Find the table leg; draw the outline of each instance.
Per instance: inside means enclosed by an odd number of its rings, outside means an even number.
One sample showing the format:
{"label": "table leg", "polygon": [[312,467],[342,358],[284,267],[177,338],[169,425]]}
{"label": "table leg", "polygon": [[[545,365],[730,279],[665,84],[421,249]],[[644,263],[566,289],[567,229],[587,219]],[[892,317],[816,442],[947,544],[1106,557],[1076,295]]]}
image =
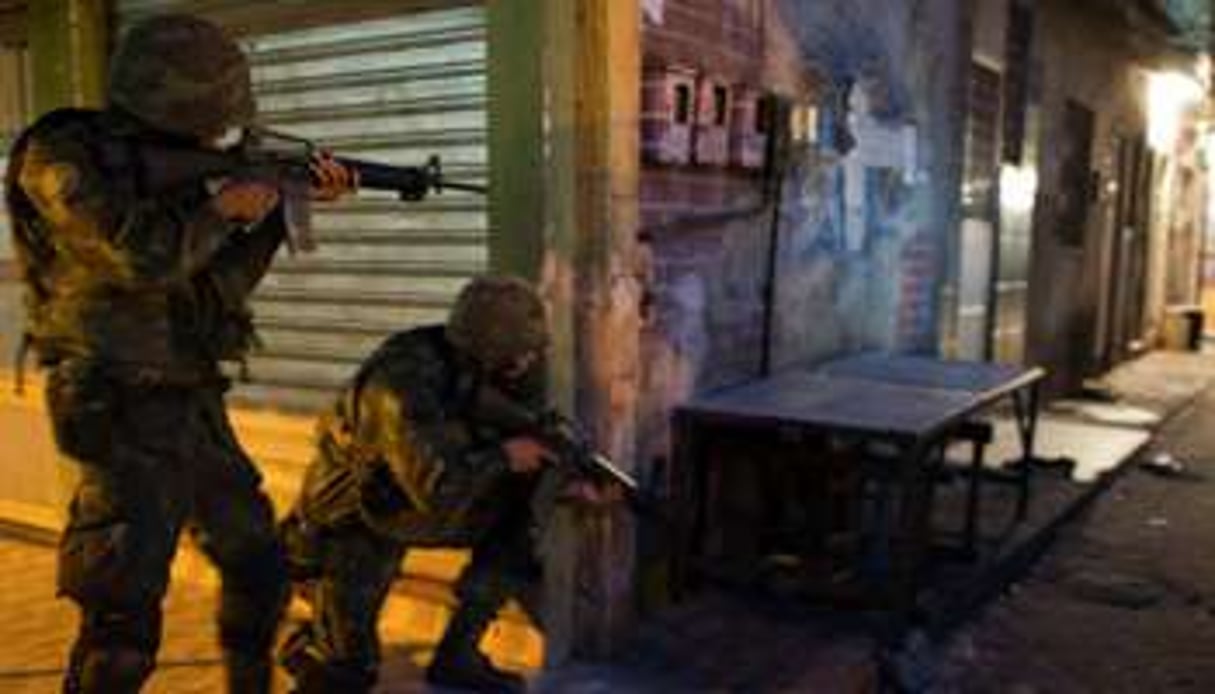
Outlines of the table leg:
{"label": "table leg", "polygon": [[889,591],[893,594],[895,610],[908,619],[914,609],[919,575],[927,550],[930,544],[932,486],[935,466],[930,461],[935,445],[915,444],[908,449],[906,454],[900,461],[902,469],[898,471],[900,499],[898,514],[900,532],[897,555],[893,557],[893,569],[891,573]]}
{"label": "table leg", "polygon": [[985,444],[981,441],[977,440],[973,442],[972,462],[968,484],[968,491],[964,533],[964,551],[967,558],[973,558],[976,554],[976,540],[981,490],[981,478],[983,474]]}
{"label": "table leg", "polygon": [[1031,468],[1035,459],[1034,445],[1039,413],[1039,385],[1035,382],[1028,389],[1016,392],[1013,396],[1015,415],[1022,451],[1022,456],[1018,479],[1020,487],[1017,504],[1016,516],[1019,521],[1027,518],[1031,492]]}
{"label": "table leg", "polygon": [[679,521],[678,537],[672,569],[673,592],[680,597],[693,587],[693,563],[700,553],[704,523],[704,494],[707,487],[707,474],[702,468],[699,452],[700,445],[697,436],[697,428],[693,417],[685,414],[678,414],[675,421],[675,446],[674,457],[677,468],[671,478],[677,482],[674,495]]}

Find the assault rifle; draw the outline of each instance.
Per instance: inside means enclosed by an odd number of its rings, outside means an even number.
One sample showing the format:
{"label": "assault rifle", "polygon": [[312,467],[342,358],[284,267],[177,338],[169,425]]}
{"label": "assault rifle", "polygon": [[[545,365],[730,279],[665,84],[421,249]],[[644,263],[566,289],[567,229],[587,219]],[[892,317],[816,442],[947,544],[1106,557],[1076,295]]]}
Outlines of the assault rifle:
{"label": "assault rifle", "polygon": [[556,464],[566,466],[576,477],[600,484],[616,484],[623,490],[625,501],[635,510],[652,516],[657,510],[655,501],[641,489],[637,481],[594,447],[575,421],[555,410],[537,410],[518,402],[493,387],[482,385],[473,398],[471,418],[481,424],[492,427],[509,436],[522,435],[531,436],[551,449],[556,456]]}
{"label": "assault rifle", "polygon": [[[288,201],[287,212],[292,241],[300,250],[311,250],[313,245],[308,220],[308,189],[313,180],[309,163],[320,148],[309,139],[264,128],[249,128],[237,145],[223,150],[150,142],[137,142],[117,156],[134,157],[141,184],[149,195],[161,195],[201,181],[218,179],[261,180],[275,183]],[[432,155],[423,166],[400,166],[344,157],[333,157],[338,163],[357,172],[360,189],[393,192],[403,201],[420,201],[430,194],[453,190],[482,194],[489,193],[486,186],[444,179],[440,157]]]}

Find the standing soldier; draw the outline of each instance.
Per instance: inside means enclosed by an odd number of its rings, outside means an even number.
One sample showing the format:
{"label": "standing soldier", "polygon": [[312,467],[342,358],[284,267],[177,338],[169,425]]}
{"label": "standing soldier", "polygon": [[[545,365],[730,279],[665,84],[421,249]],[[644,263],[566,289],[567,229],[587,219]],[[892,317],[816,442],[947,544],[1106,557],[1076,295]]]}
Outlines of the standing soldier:
{"label": "standing soldier", "polygon": [[[459,603],[426,674],[431,683],[499,692],[522,688],[522,677],[496,668],[478,650],[478,641],[507,598],[527,596],[541,575],[532,549],[538,523],[543,523],[561,478],[546,466],[553,454],[535,438],[494,430],[474,413],[478,390],[487,386],[527,407],[538,408],[544,404],[545,353],[548,337],[544,306],[530,285],[516,278],[487,276],[475,279],[460,292],[447,324],[417,328],[391,336],[370,356],[318,426],[318,451],[306,474],[300,497],[284,526],[288,555],[300,578],[312,580],[313,619],[289,637],[282,659],[296,680],[298,694],[353,694],[369,691],[376,680],[379,657],[377,619],[406,549],[413,547],[470,547],[473,557],[455,587]],[[574,490],[586,501],[599,501],[593,488],[581,485]]]}
{"label": "standing soldier", "polygon": [[[115,55],[105,110],[60,110],[44,116],[21,136],[14,148],[6,193],[27,299],[27,338],[48,370],[48,410],[59,450],[77,463],[80,475],[60,549],[58,591],[78,603],[82,616],[63,685],[67,693],[119,694],[138,691],[153,669],[161,633],[161,608],[180,531],[188,526],[223,577],[218,626],[231,692],[269,692],[272,644],[286,597],[286,574],[269,501],[260,489],[260,476],[235,439],[224,410],[220,361],[242,358],[252,334],[246,301],[286,234],[279,192],[273,183],[254,181],[199,181],[162,195],[150,195],[138,152],[142,144],[214,148],[254,117],[249,67],[239,47],[212,24],[187,16],[169,15],[134,26]],[[329,158],[314,161],[315,198],[331,199],[351,189],[354,177]]]}

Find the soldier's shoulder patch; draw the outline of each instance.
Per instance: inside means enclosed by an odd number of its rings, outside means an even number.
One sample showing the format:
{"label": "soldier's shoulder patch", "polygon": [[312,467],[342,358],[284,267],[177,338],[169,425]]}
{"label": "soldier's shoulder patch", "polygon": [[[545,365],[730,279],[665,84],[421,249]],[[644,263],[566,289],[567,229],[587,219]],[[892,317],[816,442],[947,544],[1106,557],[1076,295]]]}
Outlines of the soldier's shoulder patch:
{"label": "soldier's shoulder patch", "polygon": [[37,199],[48,201],[62,201],[74,199],[80,189],[82,175],[78,166],[72,162],[40,156],[36,148],[31,148],[30,156],[22,169],[21,184],[28,194]]}

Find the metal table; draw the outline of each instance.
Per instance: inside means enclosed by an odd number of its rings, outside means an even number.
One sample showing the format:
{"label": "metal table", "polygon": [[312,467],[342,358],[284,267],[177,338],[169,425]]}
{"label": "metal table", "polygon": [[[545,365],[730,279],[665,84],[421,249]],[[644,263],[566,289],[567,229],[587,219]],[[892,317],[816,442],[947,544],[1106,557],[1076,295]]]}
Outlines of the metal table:
{"label": "metal table", "polygon": [[1017,506],[1017,519],[1024,519],[1029,509],[1031,464],[1034,460],[1034,449],[1040,401],[1039,387],[1046,374],[1042,368],[1015,365],[967,361],[945,361],[922,356],[898,355],[880,352],[869,352],[838,359],[821,365],[815,371],[826,376],[863,379],[886,384],[896,384],[919,388],[938,389],[968,393],[975,399],[975,412],[1003,398],[1011,399],[1022,453],[1017,469],[1020,488]]}
{"label": "metal table", "polygon": [[[885,441],[898,451],[891,473],[904,499],[894,519],[879,513],[880,523],[894,526],[878,528],[877,549],[888,569],[881,578],[883,598],[899,610],[912,606],[930,531],[932,484],[949,435],[979,411],[1008,395],[1018,402],[1018,420],[1027,454],[1032,456],[1032,442],[1036,421],[1037,385],[1044,375],[1040,369],[933,360],[919,357],[867,354],[838,360],[811,371],[793,371],[695,399],[675,410],[676,493],[684,510],[682,555],[676,569],[676,581],[687,581],[689,561],[698,556],[707,521],[709,477],[698,433],[702,427],[726,425],[766,431],[794,431],[868,442]],[[896,552],[890,538],[897,534],[900,538]]]}

